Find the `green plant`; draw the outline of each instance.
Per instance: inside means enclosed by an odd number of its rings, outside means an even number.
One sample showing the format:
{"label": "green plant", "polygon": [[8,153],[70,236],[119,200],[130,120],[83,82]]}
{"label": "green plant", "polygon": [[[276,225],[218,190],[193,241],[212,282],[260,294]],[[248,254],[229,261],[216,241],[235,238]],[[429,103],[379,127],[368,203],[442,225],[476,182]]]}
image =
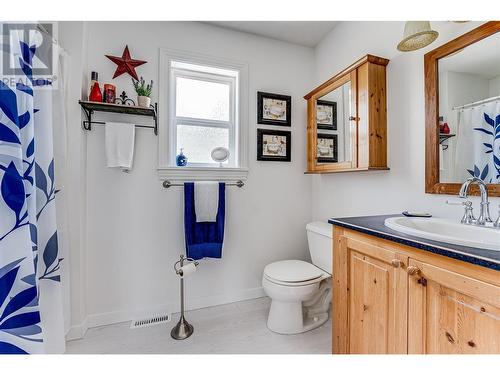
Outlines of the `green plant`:
{"label": "green plant", "polygon": [[138,96],[143,96],[150,97],[151,93],[152,93],[153,81],[151,80],[150,84],[146,84],[146,83],[142,76],[141,76],[139,81],[135,80],[132,77],[132,82],[135,90]]}

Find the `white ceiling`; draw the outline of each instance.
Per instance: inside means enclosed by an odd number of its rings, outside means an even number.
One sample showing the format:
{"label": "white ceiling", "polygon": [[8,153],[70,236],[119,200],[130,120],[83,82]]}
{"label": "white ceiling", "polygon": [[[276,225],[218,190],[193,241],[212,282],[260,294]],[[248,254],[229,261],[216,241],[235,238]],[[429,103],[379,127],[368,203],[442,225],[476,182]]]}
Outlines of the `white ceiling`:
{"label": "white ceiling", "polygon": [[215,21],[205,23],[207,23],[230,29],[276,39],[305,46],[312,47],[316,46],[324,36],[338,24],[338,21]]}
{"label": "white ceiling", "polygon": [[445,71],[451,71],[459,73],[473,74],[478,75],[486,79],[491,79],[500,75],[500,34],[497,33],[465,48],[454,54],[439,60],[439,68],[440,72]]}

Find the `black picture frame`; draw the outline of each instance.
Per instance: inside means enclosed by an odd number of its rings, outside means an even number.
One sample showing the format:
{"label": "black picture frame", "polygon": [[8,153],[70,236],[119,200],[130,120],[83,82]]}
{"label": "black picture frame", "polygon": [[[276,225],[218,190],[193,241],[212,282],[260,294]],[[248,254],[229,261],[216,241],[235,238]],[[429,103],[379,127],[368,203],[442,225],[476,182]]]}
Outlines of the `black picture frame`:
{"label": "black picture frame", "polygon": [[328,130],[337,130],[337,102],[322,100],[317,100],[316,105],[316,112],[317,110],[319,105],[324,106],[331,107],[332,109],[332,124],[319,123],[317,120],[317,115],[316,118],[316,125],[317,129]]}
{"label": "black picture frame", "polygon": [[332,157],[325,157],[317,156],[317,162],[322,163],[334,163],[338,162],[338,135],[336,134],[317,134],[317,146],[316,144],[317,154],[319,151],[319,147],[318,147],[321,139],[329,139],[333,140],[333,148]]}
{"label": "black picture frame", "polygon": [[[262,92],[258,91],[257,94],[257,124],[269,125],[286,126],[291,127],[291,96]],[[285,114],[285,120],[277,119],[266,118],[265,108],[264,102],[266,99],[284,101],[286,106],[284,116]]]}
{"label": "black picture frame", "polygon": [[[274,130],[262,129],[257,129],[257,161],[274,161],[291,162],[291,132],[289,131]],[[276,156],[269,154],[265,145],[264,144],[266,141],[264,136],[273,137],[285,137],[285,155],[280,155],[279,152],[283,150],[277,151]]]}

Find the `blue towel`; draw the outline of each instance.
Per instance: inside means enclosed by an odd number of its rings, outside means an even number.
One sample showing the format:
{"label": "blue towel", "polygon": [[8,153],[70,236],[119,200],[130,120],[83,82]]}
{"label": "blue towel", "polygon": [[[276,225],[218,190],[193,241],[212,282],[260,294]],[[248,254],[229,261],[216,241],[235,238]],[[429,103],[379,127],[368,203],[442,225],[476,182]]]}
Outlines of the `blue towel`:
{"label": "blue towel", "polygon": [[216,222],[196,222],[195,206],[194,201],[194,183],[184,183],[184,190],[185,207],[184,220],[185,230],[186,256],[197,260],[205,257],[216,258],[222,258],[222,249],[224,234],[225,208],[225,183],[219,183],[219,195],[218,212],[216,218]]}

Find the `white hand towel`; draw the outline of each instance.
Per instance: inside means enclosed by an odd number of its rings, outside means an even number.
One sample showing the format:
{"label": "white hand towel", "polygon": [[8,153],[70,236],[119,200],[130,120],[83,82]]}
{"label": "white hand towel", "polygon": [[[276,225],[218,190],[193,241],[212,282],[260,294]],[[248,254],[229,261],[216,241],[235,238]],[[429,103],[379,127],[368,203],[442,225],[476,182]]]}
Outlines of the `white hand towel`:
{"label": "white hand towel", "polygon": [[216,217],[218,212],[219,198],[219,182],[210,182],[194,182],[194,197],[196,220],[198,222],[216,222]]}
{"label": "white hand towel", "polygon": [[114,168],[120,168],[125,172],[129,172],[132,167],[135,137],[135,124],[124,123],[106,122],[105,127],[105,148],[107,164],[107,167]]}

